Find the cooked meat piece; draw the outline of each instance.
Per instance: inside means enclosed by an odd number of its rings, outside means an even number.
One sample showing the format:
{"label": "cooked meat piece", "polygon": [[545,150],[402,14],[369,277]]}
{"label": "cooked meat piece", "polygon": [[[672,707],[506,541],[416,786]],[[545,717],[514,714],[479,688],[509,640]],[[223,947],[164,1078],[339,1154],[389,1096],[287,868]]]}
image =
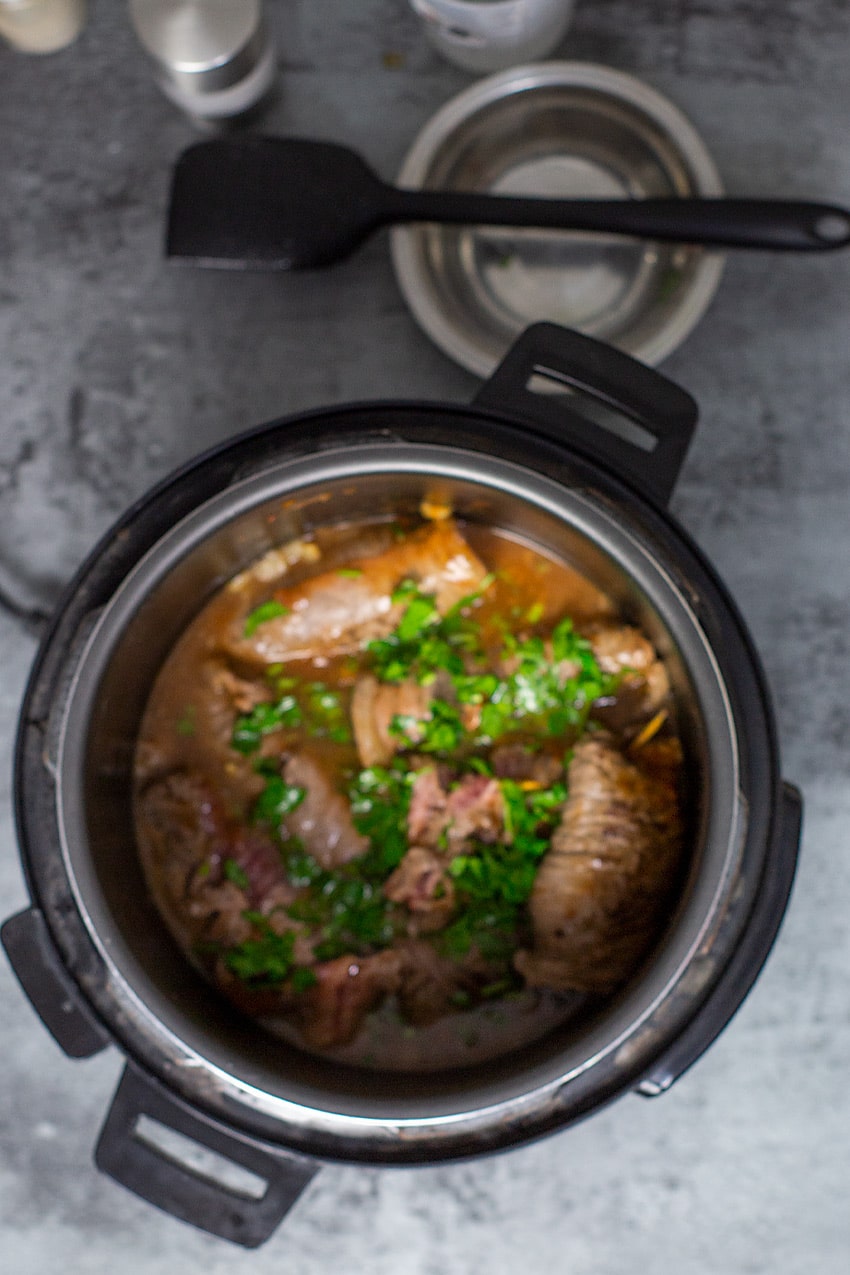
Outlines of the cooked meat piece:
{"label": "cooked meat piece", "polygon": [[357,832],[354,827],[349,800],[335,788],[327,770],[318,759],[306,752],[290,755],[284,764],[283,777],[286,783],[305,790],[305,797],[283,821],[287,835],[299,838],[308,853],[328,871],[364,854],[369,846],[369,839]]}
{"label": "cooked meat piece", "polygon": [[446,870],[446,860],[430,850],[415,845],[404,856],[396,869],[384,883],[384,894],[392,901],[406,905],[414,915],[413,930],[418,933],[439,929],[447,922],[454,908],[454,886]]}
{"label": "cooked meat piece", "polygon": [[244,890],[232,882],[225,879],[216,884],[198,882],[191,892],[185,906],[185,916],[192,924],[193,944],[220,944],[226,947],[239,945],[251,937],[253,927],[244,914],[248,904]]}
{"label": "cooked meat piece", "polygon": [[586,634],[602,672],[615,674],[626,671],[618,692],[618,699],[622,700],[631,720],[650,716],[658,710],[671,691],[668,675],[651,642],[636,628],[629,626],[600,625],[588,630]]}
{"label": "cooked meat piece", "polygon": [[227,863],[233,863],[237,874],[244,874],[245,884],[242,894],[242,906],[258,906],[269,889],[284,879],[280,856],[274,843],[260,831],[227,817],[221,805],[201,778],[184,772],[176,772],[146,787],[137,797],[142,857],[146,869],[174,906],[191,897],[195,898],[227,879]]}
{"label": "cooked meat piece", "polygon": [[229,581],[227,588],[228,593],[252,593],[259,586],[277,582],[287,575],[293,567],[306,563],[314,563],[320,561],[321,551],[314,542],[302,540],[295,540],[269,550],[247,568]]}
{"label": "cooked meat piece", "polygon": [[577,743],[568,773],[569,796],[559,825],[539,868],[529,902],[534,938],[532,950],[518,952],[514,964],[529,985],[560,991],[610,992],[635,969],[656,935],[674,882],[683,835],[677,792],[678,767],[672,754],[666,768],[659,757],[653,769],[627,760],[606,736],[592,736]]}
{"label": "cooked meat piece", "polygon": [[216,790],[226,804],[241,802],[249,806],[263,787],[263,782],[253,769],[252,760],[239,755],[231,745],[236,714],[247,712],[269,697],[269,690],[260,678],[253,682],[240,678],[219,658],[179,651],[180,682],[192,689],[176,704],[169,697],[148,710],[143,734],[137,745],[135,773],[137,782],[143,784],[164,776],[180,768],[216,776]]}
{"label": "cooked meat piece", "polygon": [[165,899],[170,910],[184,901],[194,875],[209,854],[219,832],[209,789],[196,777],[180,771],[145,786],[136,796],[136,816],[142,862],[158,896]]}
{"label": "cooked meat piece", "polygon": [[316,984],[301,994],[297,1004],[305,1043],[312,1048],[326,1048],[347,1043],[353,1038],[366,1015],[383,1001],[385,997],[397,991],[401,980],[402,958],[396,950],[389,949],[364,957],[346,955],[315,965]]}
{"label": "cooked meat piece", "polygon": [[496,746],[489,757],[496,778],[513,780],[518,782],[529,781],[538,784],[543,788],[549,788],[563,778],[564,766],[560,758],[549,753],[536,751],[521,742]]}
{"label": "cooked meat piece", "polygon": [[392,595],[402,579],[415,579],[422,592],[434,596],[438,611],[444,613],[483,583],[487,569],[467,545],[451,520],[425,525],[379,555],[353,560],[344,574],[334,571],[324,572],[296,586],[276,592],[274,598],[286,612],[260,624],[249,638],[237,633],[227,645],[231,654],[243,661],[263,664],[292,660],[343,655],[359,651],[367,641],[388,635],[397,623],[404,606],[392,603]]}
{"label": "cooked meat piece", "polygon": [[462,852],[472,839],[487,842],[496,842],[504,828],[504,804],[500,787],[496,780],[480,774],[465,775],[449,792],[446,808],[448,818],[447,829],[447,850],[450,855]]}
{"label": "cooked meat piece", "polygon": [[444,787],[436,767],[428,766],[419,771],[414,781],[408,815],[408,837],[410,844],[441,851],[449,858],[464,852],[472,839],[489,842],[497,840],[503,829],[504,805],[498,782],[484,775],[466,774],[454,786]]}
{"label": "cooked meat piece", "polygon": [[134,758],[134,777],[138,786],[145,786],[161,778],[175,767],[174,749],[169,746],[171,741],[159,737],[150,739],[141,739],[137,742]]}
{"label": "cooked meat piece", "polygon": [[383,683],[370,674],[357,679],[351,703],[351,717],[354,735],[360,761],[363,766],[386,765],[398,751],[403,741],[391,733],[390,728],[396,715],[422,720],[428,717],[433,688],[420,685],[412,680],[398,683]]}
{"label": "cooked meat piece", "polygon": [[206,682],[213,696],[224,703],[226,708],[227,739],[230,739],[234,714],[247,714],[259,704],[270,699],[267,686],[257,681],[250,681],[240,677],[225,664],[217,660],[209,660],[206,667]]}
{"label": "cooked meat piece", "polygon": [[431,943],[423,939],[414,939],[401,944],[396,949],[403,961],[398,997],[400,1007],[405,1018],[413,1024],[423,1026],[434,1021],[446,1013],[461,1007],[465,998],[473,998],[490,982],[504,973],[503,968],[485,960],[475,949],[460,960],[441,955]]}
{"label": "cooked meat piece", "polygon": [[201,778],[178,771],[146,787],[137,797],[140,854],[152,892],[175,932],[189,938],[187,942],[211,941],[236,944],[249,937],[250,929],[242,914],[248,908],[260,910],[295,896],[285,877],[277,846],[261,831],[228,818]]}
{"label": "cooked meat piece", "polygon": [[673,735],[654,736],[642,746],[630,745],[629,755],[647,775],[656,775],[661,782],[668,782],[681,772],[684,758],[680,739]]}
{"label": "cooked meat piece", "polygon": [[425,766],[416,773],[412,788],[407,820],[408,840],[411,845],[417,845],[436,849],[446,824],[447,789],[442,785],[437,766]]}

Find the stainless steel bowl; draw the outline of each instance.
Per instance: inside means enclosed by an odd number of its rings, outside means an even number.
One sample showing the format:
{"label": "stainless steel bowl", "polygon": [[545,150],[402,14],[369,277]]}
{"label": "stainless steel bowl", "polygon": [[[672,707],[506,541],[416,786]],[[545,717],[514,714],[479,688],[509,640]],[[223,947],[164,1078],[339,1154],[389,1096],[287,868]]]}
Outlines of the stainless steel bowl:
{"label": "stainless steel bowl", "polygon": [[[590,233],[422,225],[393,229],[390,249],[399,286],[420,326],[445,353],[476,374],[488,376],[518,333],[535,320],[551,320],[603,339],[651,364],[659,362],[684,340],[710,304],[723,270],[723,254],[693,246],[658,244]],[[513,68],[480,81],[445,105],[418,134],[396,180],[405,187],[443,187],[495,193],[561,197],[717,196],[724,192],[716,167],[694,128],[675,106],[655,90],[631,76],[595,64],[559,61]]]}

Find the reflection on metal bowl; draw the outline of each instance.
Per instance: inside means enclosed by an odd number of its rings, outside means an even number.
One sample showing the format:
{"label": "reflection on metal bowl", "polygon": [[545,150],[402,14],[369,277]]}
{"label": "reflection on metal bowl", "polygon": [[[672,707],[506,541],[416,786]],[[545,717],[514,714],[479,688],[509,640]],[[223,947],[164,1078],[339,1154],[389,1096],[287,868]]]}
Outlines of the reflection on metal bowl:
{"label": "reflection on metal bowl", "polygon": [[[603,339],[649,363],[658,363],[686,338],[709,304],[722,274],[723,254],[694,246],[638,242],[621,236],[570,232],[419,225],[392,230],[392,255],[398,283],[418,323],[443,351],[476,374],[488,376],[516,335],[531,322],[551,320]],[[601,66],[569,62],[551,62],[512,69],[482,80],[445,105],[415,139],[397,178],[399,186],[465,189],[504,195],[607,198],[718,196],[723,188],[713,161],[692,126],[668,100],[636,79]]]}

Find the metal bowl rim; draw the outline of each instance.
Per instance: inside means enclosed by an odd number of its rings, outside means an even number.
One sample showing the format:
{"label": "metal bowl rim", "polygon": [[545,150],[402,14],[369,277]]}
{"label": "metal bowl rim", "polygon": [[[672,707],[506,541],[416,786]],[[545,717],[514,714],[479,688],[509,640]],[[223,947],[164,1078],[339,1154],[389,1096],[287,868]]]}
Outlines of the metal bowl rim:
{"label": "metal bowl rim", "polygon": [[[694,176],[696,194],[709,197],[723,196],[724,190],[721,176],[699,133],[678,106],[650,85],[630,74],[597,63],[573,61],[550,61],[523,65],[485,77],[448,101],[427,121],[409,148],[396,178],[398,185],[414,188],[422,186],[435,155],[454,131],[470,117],[509,96],[551,87],[580,88],[607,91],[619,101],[634,106],[667,130],[669,136],[678,146]],[[445,354],[480,377],[488,377],[497,362],[459,325],[452,323],[424,283],[416,247],[421,232],[417,227],[399,226],[390,231],[391,258],[398,285],[413,315],[423,330]],[[724,270],[725,254],[703,249],[694,276],[678,310],[651,338],[628,352],[651,365],[660,362],[677,348],[698,323],[712,301]]]}

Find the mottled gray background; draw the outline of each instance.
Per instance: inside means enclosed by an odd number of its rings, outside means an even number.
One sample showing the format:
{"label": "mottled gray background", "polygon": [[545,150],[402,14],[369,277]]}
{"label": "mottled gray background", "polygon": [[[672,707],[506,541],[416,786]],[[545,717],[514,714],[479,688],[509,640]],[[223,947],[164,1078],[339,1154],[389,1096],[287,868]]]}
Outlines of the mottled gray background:
{"label": "mottled gray background", "polygon": [[[850,1268],[850,1121],[849,756],[850,539],[850,257],[733,256],[708,316],[663,368],[699,399],[703,419],[674,500],[674,510],[717,564],[751,626],[776,694],[786,776],[804,788],[806,821],[800,872],[781,939],[755,991],[711,1052],[662,1099],[625,1098],[576,1128],[487,1162],[415,1171],[326,1167],[267,1247],[247,1255],[161,1215],[94,1172],[90,1151],[122,1062],[113,1050],[80,1064],[59,1054],[1,961],[2,1063],[0,1075],[0,1269],[17,1275],[181,1272],[367,1272],[373,1275],[540,1271],[603,1275],[640,1270],[659,1275],[840,1275]],[[280,413],[349,399],[399,395],[469,399],[477,382],[432,347],[410,319],[394,283],[384,236],[324,275],[244,277],[169,269],[160,250],[169,165],[196,134],[156,89],[118,2],[92,0],[87,28],[73,48],[39,59],[0,49],[0,615],[0,916],[26,905],[10,810],[11,752],[18,705],[36,642],[26,614],[46,608],[100,531],[158,476],[203,446]],[[703,135],[731,193],[822,198],[850,204],[850,8],[845,0],[581,0],[561,54],[635,72],[682,106]],[[351,142],[390,177],[424,120],[471,81],[427,47],[404,0],[272,0],[268,7],[279,40],[279,94],[268,127]]]}

